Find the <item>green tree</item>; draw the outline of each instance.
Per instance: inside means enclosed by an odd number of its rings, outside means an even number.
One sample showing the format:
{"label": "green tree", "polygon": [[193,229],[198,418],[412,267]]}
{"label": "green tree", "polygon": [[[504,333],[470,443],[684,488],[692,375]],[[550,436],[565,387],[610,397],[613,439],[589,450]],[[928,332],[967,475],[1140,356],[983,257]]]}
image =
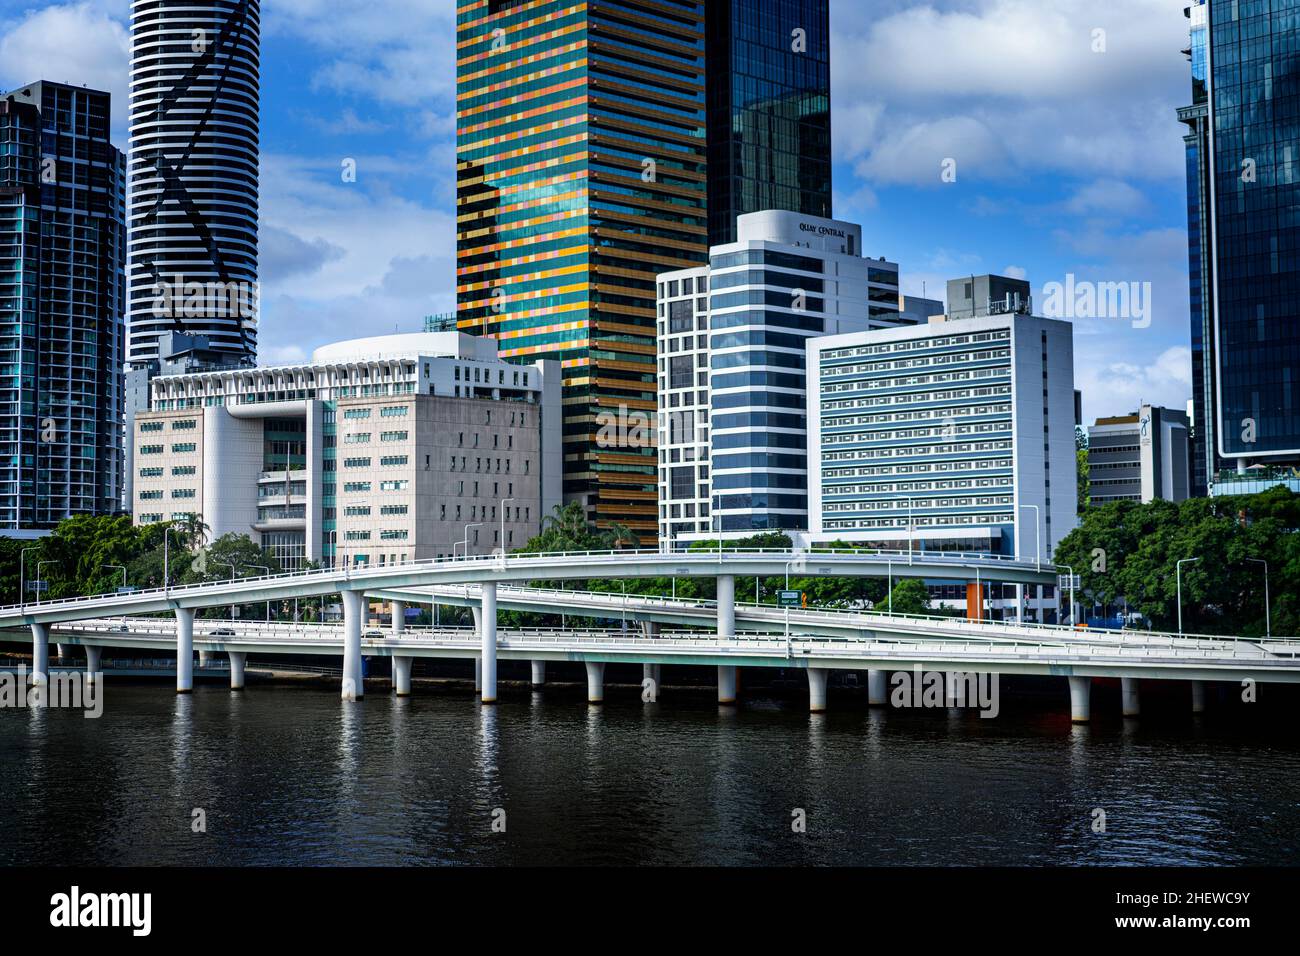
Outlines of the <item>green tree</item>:
{"label": "green tree", "polygon": [[909,578],[898,582],[887,598],[883,609],[892,614],[917,616],[932,614],[932,609],[928,587],[923,580]]}

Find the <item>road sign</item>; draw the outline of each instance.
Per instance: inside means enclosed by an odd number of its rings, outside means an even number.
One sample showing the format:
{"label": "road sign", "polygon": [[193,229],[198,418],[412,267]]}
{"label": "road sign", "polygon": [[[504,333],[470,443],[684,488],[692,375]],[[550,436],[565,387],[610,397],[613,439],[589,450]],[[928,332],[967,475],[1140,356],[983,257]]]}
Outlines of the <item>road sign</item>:
{"label": "road sign", "polygon": [[117,594],[128,594],[135,593],[138,589],[134,586],[123,586],[117,588]]}
{"label": "road sign", "polygon": [[783,590],[779,592],[779,601],[781,606],[786,607],[798,607],[801,605],[803,596],[801,591],[793,590]]}
{"label": "road sign", "polygon": [[28,582],[27,587],[28,591],[37,593],[48,592],[49,588],[47,583],[49,582],[38,580]]}

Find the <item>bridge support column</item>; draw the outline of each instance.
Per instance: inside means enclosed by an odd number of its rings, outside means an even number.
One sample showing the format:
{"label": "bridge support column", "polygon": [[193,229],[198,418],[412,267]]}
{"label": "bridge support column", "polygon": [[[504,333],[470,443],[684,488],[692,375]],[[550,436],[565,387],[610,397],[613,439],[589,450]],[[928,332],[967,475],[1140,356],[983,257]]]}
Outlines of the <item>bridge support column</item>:
{"label": "bridge support column", "polygon": [[589,704],[603,704],[603,687],[605,663],[588,661],[586,665]]}
{"label": "bridge support column", "polygon": [[186,694],[192,692],[193,676],[193,629],[195,614],[194,609],[178,608],[175,610],[177,643],[176,650],[176,690],[178,694]]}
{"label": "bridge support column", "polygon": [[737,696],[737,668],[733,666],[718,666],[718,703],[727,705],[735,704]]}
{"label": "bridge support column", "polygon": [[483,583],[481,588],[482,652],[481,700],[483,704],[494,704],[497,699],[497,586],[495,582]]}
{"label": "bridge support column", "polygon": [[1071,703],[1071,720],[1075,723],[1086,723],[1090,721],[1090,693],[1092,681],[1090,677],[1072,677],[1068,677]]}
{"label": "bridge support column", "polygon": [[[729,641],[735,638],[735,579],[733,575],[719,575],[717,579],[717,623],[718,637],[720,641]],[[718,703],[723,704],[734,704],[737,696],[737,668],[733,666],[718,666]]]}
{"label": "bridge support column", "polygon": [[210,666],[211,660],[211,652],[202,650],[201,649],[198,653],[199,666],[202,668]]}
{"label": "bridge support column", "polygon": [[396,696],[401,697],[411,696],[411,682],[413,658],[408,656],[393,656],[392,661],[393,683]]}
{"label": "bridge support column", "polygon": [[476,695],[480,695],[482,688],[482,660],[481,656],[476,655],[473,660],[474,664],[474,689]]}
{"label": "bridge support column", "polygon": [[868,700],[869,706],[877,707],[888,706],[888,672],[883,670],[868,670],[867,676],[868,684]]}
{"label": "bridge support column", "polygon": [[1205,712],[1206,708],[1206,686],[1204,681],[1191,681],[1192,701],[1192,710],[1193,714],[1200,714]]}
{"label": "bridge support column", "polygon": [[657,690],[661,684],[661,679],[662,665],[656,664],[643,664],[643,681],[651,679],[654,683]]}
{"label": "bridge support column", "polygon": [[230,690],[243,690],[245,683],[245,676],[246,652],[236,652],[232,651],[228,653],[230,669]]}
{"label": "bridge support column", "polygon": [[535,689],[539,689],[544,686],[546,675],[546,662],[542,661],[531,661],[531,687]]}
{"label": "bridge support column", "polygon": [[33,641],[33,661],[31,682],[34,687],[47,687],[48,683],[49,626],[45,624],[31,624],[31,630]]}
{"label": "bridge support column", "polygon": [[821,713],[827,711],[827,691],[829,671],[823,668],[808,668],[807,672],[809,685],[810,699],[810,713]]}
{"label": "bridge support column", "polygon": [[394,636],[399,637],[404,633],[405,627],[406,603],[398,601],[391,601],[392,632]]}
{"label": "bridge support column", "polygon": [[1140,713],[1140,700],[1138,678],[1121,678],[1123,717],[1138,717]]}
{"label": "bridge support column", "polygon": [[102,648],[87,645],[85,648],[87,657],[86,672],[86,679],[87,683],[96,683],[102,679],[102,674],[100,670],[101,654]]}
{"label": "bridge support column", "polygon": [[58,659],[62,661],[71,657],[70,651],[67,645],[65,645],[60,643],[56,645],[56,654]]}
{"label": "bridge support column", "polygon": [[342,699],[346,701],[358,701],[364,698],[364,686],[361,653],[361,639],[363,626],[364,604],[363,596],[359,591],[341,591],[344,615],[344,625],[343,629],[344,645],[342,680]]}

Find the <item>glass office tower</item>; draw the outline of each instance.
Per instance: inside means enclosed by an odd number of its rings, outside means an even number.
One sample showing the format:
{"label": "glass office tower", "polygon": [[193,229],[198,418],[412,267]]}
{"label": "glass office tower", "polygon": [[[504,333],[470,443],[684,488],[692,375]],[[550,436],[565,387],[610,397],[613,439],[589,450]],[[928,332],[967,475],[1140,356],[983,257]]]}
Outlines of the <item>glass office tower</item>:
{"label": "glass office tower", "polygon": [[1300,489],[1300,322],[1296,297],[1300,290],[1300,55],[1294,46],[1298,11],[1294,3],[1228,2],[1196,2],[1189,9],[1194,105],[1180,114],[1191,130],[1187,138],[1192,299],[1192,338],[1196,365],[1196,425],[1210,493],[1251,492],[1282,481]]}
{"label": "glass office tower", "polygon": [[122,366],[124,354],[125,160],[109,140],[110,94],[57,83],[39,82],[0,96],[0,532],[12,536],[48,529],[71,515],[112,513],[118,509],[123,479],[122,424]]}
{"label": "glass office tower", "polygon": [[832,182],[829,40],[829,0],[709,0],[707,18],[709,246],[736,242],[738,216],[766,210],[785,210],[823,218],[832,216]]}
{"label": "glass office tower", "polygon": [[656,378],[655,275],[703,263],[707,260],[704,3],[687,0],[610,0],[596,4],[559,0],[458,0],[458,328],[497,339],[504,356],[523,362],[551,356],[564,362],[565,498],[582,502],[598,526],[626,525],[648,545],[656,535],[656,456],[653,441]]}

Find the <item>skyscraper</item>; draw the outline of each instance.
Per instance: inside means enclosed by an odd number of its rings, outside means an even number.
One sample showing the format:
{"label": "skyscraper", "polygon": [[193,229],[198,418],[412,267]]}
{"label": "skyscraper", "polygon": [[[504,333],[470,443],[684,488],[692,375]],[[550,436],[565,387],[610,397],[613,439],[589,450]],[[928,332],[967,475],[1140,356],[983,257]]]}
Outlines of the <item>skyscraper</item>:
{"label": "skyscraper", "polygon": [[122,485],[122,385],[125,236],[124,157],[109,140],[110,94],[40,81],[0,97],[0,530],[10,534],[48,529],[67,516],[117,511]]}
{"label": "skyscraper", "polygon": [[832,178],[829,45],[829,0],[711,0],[707,5],[707,70],[709,246],[736,242],[738,216],[766,210],[786,210],[823,218],[832,216]]}
{"label": "skyscraper", "polygon": [[1193,103],[1178,114],[1188,126],[1187,155],[1196,456],[1194,487],[1216,493],[1246,492],[1283,481],[1300,490],[1300,320],[1297,303],[1300,275],[1300,59],[1294,49],[1295,5],[1196,1],[1186,11],[1190,20]]}
{"label": "skyscraper", "polygon": [[648,542],[656,534],[656,453],[646,423],[655,412],[655,280],[658,273],[705,263],[707,256],[704,3],[696,0],[612,0],[595,4],[567,0],[458,0],[458,313],[460,330],[498,339],[504,356],[521,361],[551,356],[564,362],[565,497],[582,503],[601,527],[623,523]]}
{"label": "skyscraper", "polygon": [[168,331],[206,338],[208,348],[227,357],[230,365],[251,364],[256,354],[258,195],[259,0],[134,0],[132,7],[131,74],[130,217],[128,281],[129,336],[128,361],[142,367],[159,360],[159,339]]}

